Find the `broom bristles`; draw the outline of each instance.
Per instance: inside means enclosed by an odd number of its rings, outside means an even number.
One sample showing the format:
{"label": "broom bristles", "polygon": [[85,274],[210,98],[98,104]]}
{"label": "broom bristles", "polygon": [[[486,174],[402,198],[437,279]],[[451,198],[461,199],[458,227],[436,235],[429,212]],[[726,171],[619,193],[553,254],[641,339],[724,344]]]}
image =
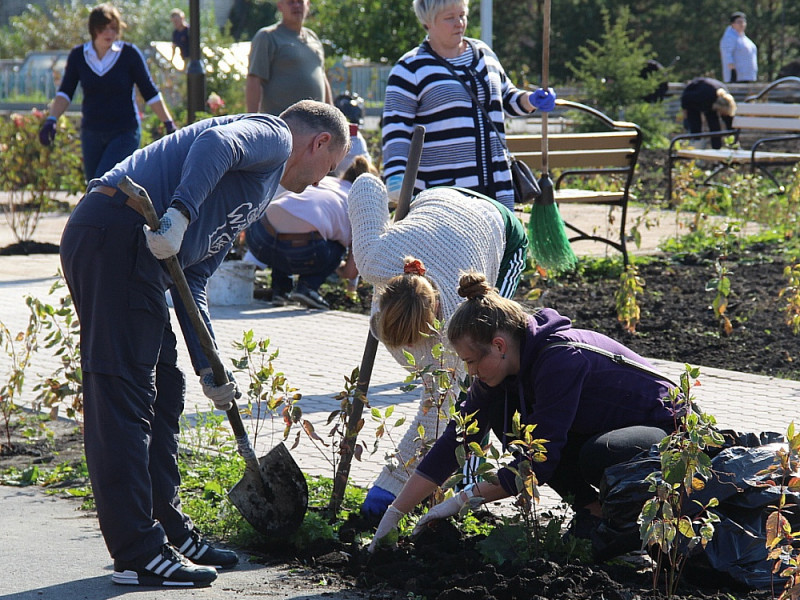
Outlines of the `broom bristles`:
{"label": "broom bristles", "polygon": [[539,185],[542,193],[533,204],[528,225],[529,248],[532,257],[537,264],[549,270],[564,271],[571,269],[577,264],[577,259],[566,234],[564,224],[554,197],[553,182],[546,171],[539,180]]}
{"label": "broom bristles", "polygon": [[542,204],[533,203],[528,226],[529,250],[534,261],[543,268],[561,271],[572,269],[577,263],[577,258],[568,239],[558,207],[556,203]]}

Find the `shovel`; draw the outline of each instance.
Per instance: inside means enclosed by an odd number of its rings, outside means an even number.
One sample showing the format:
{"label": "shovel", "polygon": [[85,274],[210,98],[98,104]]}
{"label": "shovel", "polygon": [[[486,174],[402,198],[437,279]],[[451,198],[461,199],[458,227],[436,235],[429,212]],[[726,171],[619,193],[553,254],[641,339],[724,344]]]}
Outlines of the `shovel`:
{"label": "shovel", "polygon": [[[257,459],[235,401],[226,413],[236,439],[238,452],[244,458],[246,465],[244,476],[229,492],[229,498],[243,516],[258,532],[268,536],[285,537],[292,533],[302,524],[308,506],[308,487],[302,472],[283,443],[278,444],[264,456]],[[201,344],[204,353],[211,366],[216,384],[221,385],[228,382],[226,370],[218,355],[214,341],[197,307],[182,269],[176,256],[170,256],[164,261]],[[118,186],[140,210],[145,217],[149,228],[154,231],[160,227],[160,220],[146,190],[125,176],[118,182]]]}
{"label": "shovel", "polygon": [[[370,330],[367,339],[362,357],[356,391],[344,438],[341,444],[341,458],[333,482],[333,489],[329,506],[330,517],[337,515],[343,501],[359,431],[363,425],[362,413],[368,390],[378,347],[378,341]],[[406,170],[403,178],[400,195],[395,211],[394,222],[401,221],[408,213],[421,157],[426,128],[421,125],[415,125],[412,136]]]}

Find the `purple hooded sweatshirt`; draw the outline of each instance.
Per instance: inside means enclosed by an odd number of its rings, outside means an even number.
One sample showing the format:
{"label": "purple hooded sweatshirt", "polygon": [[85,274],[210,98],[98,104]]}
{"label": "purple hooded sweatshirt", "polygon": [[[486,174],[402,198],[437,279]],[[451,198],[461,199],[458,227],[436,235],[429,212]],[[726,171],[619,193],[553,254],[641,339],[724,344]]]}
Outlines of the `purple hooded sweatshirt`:
{"label": "purple hooded sweatshirt", "polygon": [[[478,380],[473,381],[460,412],[465,415],[477,412],[478,433],[468,437],[468,441],[480,443],[490,428],[507,449],[513,414],[519,411],[522,424],[536,424],[533,437],[546,440],[546,461],[531,464],[539,484],[546,484],[558,465],[569,433],[592,435],[634,425],[650,425],[672,430],[674,426],[673,409],[668,397],[672,384],[667,380],[629,365],[621,364],[594,351],[566,346],[548,346],[556,342],[573,341],[591,345],[622,356],[653,369],[652,365],[636,353],[605,335],[592,331],[572,328],[570,320],[552,309],[543,309],[530,317],[521,349],[520,373],[507,378],[498,386],[490,387]],[[418,474],[440,485],[458,468],[455,450],[458,445],[455,423],[451,421],[443,434],[417,467]],[[504,467],[498,474],[502,486],[511,496],[517,493],[514,472]],[[519,454],[511,463],[515,466],[526,458]]]}

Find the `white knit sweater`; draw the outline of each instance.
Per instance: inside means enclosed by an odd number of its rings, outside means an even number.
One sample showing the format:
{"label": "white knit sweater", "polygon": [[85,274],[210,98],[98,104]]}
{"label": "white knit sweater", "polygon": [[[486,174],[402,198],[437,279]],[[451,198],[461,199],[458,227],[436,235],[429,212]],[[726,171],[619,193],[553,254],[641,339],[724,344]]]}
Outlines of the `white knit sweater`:
{"label": "white knit sweater", "polygon": [[[377,299],[390,279],[403,273],[404,257],[411,256],[422,261],[427,269],[426,275],[439,289],[442,319],[447,322],[462,299],[456,294],[461,273],[471,270],[483,272],[491,283],[496,280],[505,246],[505,227],[500,213],[494,205],[449,189],[434,189],[423,191],[415,198],[405,219],[394,224],[390,220],[386,187],[377,177],[366,174],[359,177],[353,185],[349,194],[348,207],[353,236],[353,253],[360,275],[374,286],[372,310],[373,316],[378,312]],[[435,410],[424,411],[422,405],[426,395],[422,390],[420,411],[399,444],[398,455],[385,467],[374,484],[397,495],[414,468],[414,460],[405,467],[399,466],[411,460],[422,446],[417,431],[419,424],[424,427],[427,439],[432,439],[437,428],[437,415]],[[406,348],[415,358],[418,368],[436,363],[431,354],[432,340],[418,347]],[[465,376],[462,362],[451,351],[446,366],[455,369],[459,381]],[[401,365],[408,366],[402,348],[388,349]],[[447,413],[445,406],[438,418],[445,421]],[[445,423],[438,423],[438,433],[443,432]]]}

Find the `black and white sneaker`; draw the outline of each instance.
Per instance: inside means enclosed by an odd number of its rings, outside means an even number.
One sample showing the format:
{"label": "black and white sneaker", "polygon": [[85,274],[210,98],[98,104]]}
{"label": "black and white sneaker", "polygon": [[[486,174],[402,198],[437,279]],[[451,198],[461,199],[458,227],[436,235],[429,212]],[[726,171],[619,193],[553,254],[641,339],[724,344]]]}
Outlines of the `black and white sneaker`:
{"label": "black and white sneaker", "polygon": [[271,302],[273,306],[280,307],[285,306],[289,303],[289,299],[284,294],[280,293],[273,292]]}
{"label": "black and white sneaker", "polygon": [[303,284],[299,284],[291,294],[290,298],[294,301],[304,305],[309,308],[326,310],[330,308],[328,301],[324,300],[316,290],[312,290]]}
{"label": "black and white sneaker", "polygon": [[225,569],[234,567],[238,562],[238,556],[235,552],[214,547],[204,539],[202,535],[196,530],[192,530],[187,539],[177,547],[178,551],[185,557],[197,565],[203,565],[215,567],[219,569]]}
{"label": "black and white sneaker", "polygon": [[172,587],[208,587],[217,577],[217,571],[212,567],[194,564],[180,554],[170,544],[165,544],[156,555],[149,559],[128,562],[115,559],[112,580],[115,584],[128,585]]}

